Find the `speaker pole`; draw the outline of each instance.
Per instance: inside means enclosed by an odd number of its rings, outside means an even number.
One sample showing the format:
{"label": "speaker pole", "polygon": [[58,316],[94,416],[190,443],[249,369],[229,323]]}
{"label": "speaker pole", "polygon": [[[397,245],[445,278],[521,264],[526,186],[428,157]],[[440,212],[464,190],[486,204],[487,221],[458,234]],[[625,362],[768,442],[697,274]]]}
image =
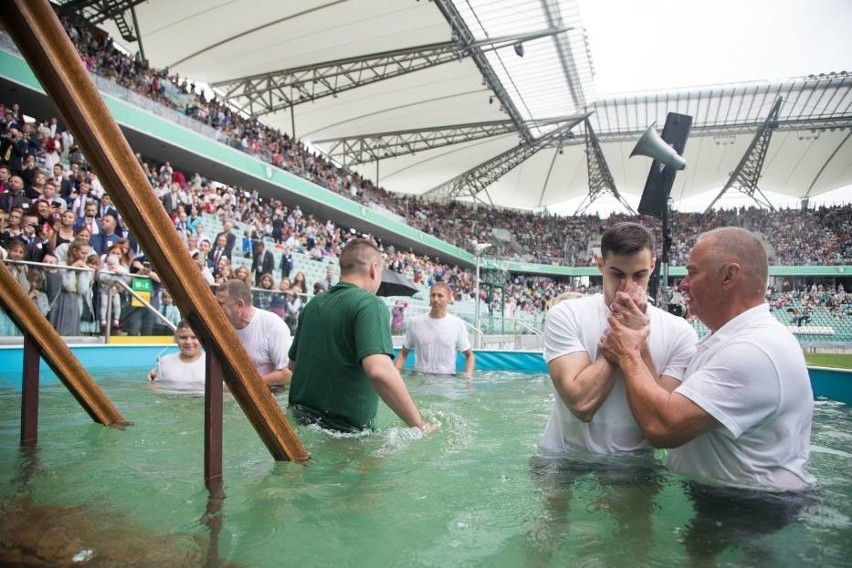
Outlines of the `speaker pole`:
{"label": "speaker pole", "polygon": [[668,283],[669,261],[669,252],[671,245],[671,239],[668,228],[670,211],[669,195],[678,170],[685,168],[686,162],[682,157],[692,121],[692,116],[675,113],[668,113],[665,125],[661,136],[657,135],[653,124],[641,137],[630,156],[643,155],[654,158],[650,170],[638,209],[639,213],[656,217],[661,220],[662,240],[662,252],[660,260],[660,292],[657,303],[667,306],[670,296]]}

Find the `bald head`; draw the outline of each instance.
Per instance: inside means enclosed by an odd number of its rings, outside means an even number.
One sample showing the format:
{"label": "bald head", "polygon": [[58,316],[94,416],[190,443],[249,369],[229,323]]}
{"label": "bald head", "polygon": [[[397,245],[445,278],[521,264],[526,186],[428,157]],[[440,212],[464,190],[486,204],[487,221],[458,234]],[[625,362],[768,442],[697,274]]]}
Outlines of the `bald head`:
{"label": "bald head", "polygon": [[743,280],[743,292],[762,297],[765,293],[768,277],[768,260],[764,247],[758,238],[747,230],[735,227],[722,227],[707,232],[700,235],[696,243],[708,244],[711,257],[719,268],[731,263],[739,265]]}

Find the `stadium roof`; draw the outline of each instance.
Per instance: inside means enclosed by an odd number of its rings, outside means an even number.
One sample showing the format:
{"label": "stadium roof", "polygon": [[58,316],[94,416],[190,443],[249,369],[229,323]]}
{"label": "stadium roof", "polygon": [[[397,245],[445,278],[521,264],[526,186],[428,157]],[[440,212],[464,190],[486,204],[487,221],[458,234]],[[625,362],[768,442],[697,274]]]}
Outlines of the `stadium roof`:
{"label": "stadium roof", "polygon": [[[536,209],[589,199],[589,154],[592,164],[594,197],[603,200],[617,193],[633,205],[639,202],[651,159],[628,157],[638,137],[654,122],[660,130],[669,111],[693,116],[693,127],[684,153],[689,167],[678,175],[671,195],[676,202],[701,194],[718,195],[727,182],[735,182],[728,195],[744,187],[759,201],[766,191],[802,199],[852,185],[852,79],[845,71],[773,82],[762,81],[600,98],[595,89],[595,67],[577,0],[303,0],[297,3],[274,0],[239,0],[210,4],[187,0],[117,0],[110,2],[73,0],[64,6],[83,12],[108,31],[131,52],[141,47],[152,65],[213,86],[220,97],[271,126],[294,135],[394,192],[460,198],[503,206]],[[600,152],[585,142],[588,127],[597,136]],[[121,41],[138,33],[141,43]]]}

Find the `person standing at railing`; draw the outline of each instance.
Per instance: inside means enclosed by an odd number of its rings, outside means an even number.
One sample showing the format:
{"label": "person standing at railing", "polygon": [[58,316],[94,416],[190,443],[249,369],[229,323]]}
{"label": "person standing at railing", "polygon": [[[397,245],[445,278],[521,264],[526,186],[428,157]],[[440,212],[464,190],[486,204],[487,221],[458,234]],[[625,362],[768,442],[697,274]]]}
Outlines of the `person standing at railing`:
{"label": "person standing at railing", "polygon": [[284,320],[292,335],[295,335],[303,305],[303,297],[298,288],[290,287],[285,294],[285,311]]}
{"label": "person standing at railing", "polygon": [[121,315],[121,299],[123,290],[115,285],[117,281],[129,281],[129,269],[121,264],[121,246],[115,243],[103,258],[99,267],[98,281],[99,297],[99,314],[101,331],[107,328],[107,308],[110,301],[110,289],[116,286],[116,289],[112,294],[112,303],[110,308],[111,325],[114,330],[118,328]]}
{"label": "person standing at railing", "polygon": [[28,295],[31,300],[35,303],[41,313],[47,318],[50,308],[50,303],[47,295],[44,291],[44,272],[39,268],[29,268],[28,277],[30,288]]}
{"label": "person standing at railing", "polygon": [[[65,266],[73,269],[61,269],[62,287],[50,311],[49,318],[52,325],[61,336],[73,336],[80,335],[83,304],[83,292],[91,289],[94,272],[87,269],[86,259],[89,255],[90,249],[88,242],[80,240],[76,240],[69,244],[66,255]],[[80,268],[88,270],[75,270]]]}
{"label": "person standing at railing", "polygon": [[[24,261],[27,247],[25,242],[18,238],[10,240],[6,250],[7,260],[12,261]],[[25,292],[29,292],[30,286],[28,275],[28,268],[26,264],[9,263],[9,269],[12,275]]]}
{"label": "person standing at railing", "polygon": [[271,273],[265,273],[261,275],[258,288],[252,291],[253,299],[253,303],[256,308],[269,311],[273,297],[276,293],[273,288],[274,281]]}

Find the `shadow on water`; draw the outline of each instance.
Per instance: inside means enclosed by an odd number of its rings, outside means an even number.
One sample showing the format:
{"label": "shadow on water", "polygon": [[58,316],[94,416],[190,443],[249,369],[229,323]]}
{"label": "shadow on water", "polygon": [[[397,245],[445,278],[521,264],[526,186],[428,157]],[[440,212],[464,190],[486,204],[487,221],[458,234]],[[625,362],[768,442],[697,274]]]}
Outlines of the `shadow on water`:
{"label": "shadow on water", "polygon": [[240,565],[221,560],[216,553],[216,543],[221,525],[221,498],[211,497],[203,521],[210,530],[210,538],[195,534],[161,533],[151,532],[128,515],[116,512],[107,504],[96,501],[81,505],[37,504],[30,492],[38,476],[48,473],[41,466],[38,448],[22,447],[20,453],[18,473],[13,479],[14,494],[0,501],[0,566],[190,566],[227,567]]}

